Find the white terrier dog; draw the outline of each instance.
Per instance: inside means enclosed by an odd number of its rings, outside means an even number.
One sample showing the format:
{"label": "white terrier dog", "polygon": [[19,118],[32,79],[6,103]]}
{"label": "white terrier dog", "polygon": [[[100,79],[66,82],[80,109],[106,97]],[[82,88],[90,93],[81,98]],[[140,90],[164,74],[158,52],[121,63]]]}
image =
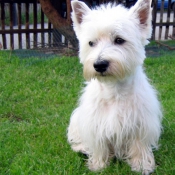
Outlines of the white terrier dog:
{"label": "white terrier dog", "polygon": [[160,105],[155,91],[149,83],[142,66],[145,56],[144,46],[148,43],[147,38],[151,38],[151,0],[138,0],[136,4],[128,10],[120,5],[117,6],[113,4],[102,5],[91,10],[85,3],[75,0],[71,2],[73,11],[72,16],[74,29],[79,42],[80,49],[79,53],[80,61],[83,65],[84,76],[87,82],[82,95],[79,101],[79,105],[74,111],[71,117],[70,124],[68,128],[68,140],[73,150],[78,152],[82,152],[88,155],[88,165],[89,169],[95,171],[104,168],[108,163],[111,157],[115,156],[126,160],[134,171],[140,171],[146,175],[154,171],[155,165],[154,156],[152,152],[152,148],[157,148],[161,130],[161,121],[162,115]]}

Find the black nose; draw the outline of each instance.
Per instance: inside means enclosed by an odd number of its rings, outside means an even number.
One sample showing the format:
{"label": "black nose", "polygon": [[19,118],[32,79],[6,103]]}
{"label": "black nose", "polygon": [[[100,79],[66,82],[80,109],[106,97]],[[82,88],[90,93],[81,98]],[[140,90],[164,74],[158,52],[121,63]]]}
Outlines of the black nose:
{"label": "black nose", "polygon": [[93,65],[96,71],[101,73],[106,71],[109,65],[109,62],[105,60],[98,60],[93,64],[95,65]]}

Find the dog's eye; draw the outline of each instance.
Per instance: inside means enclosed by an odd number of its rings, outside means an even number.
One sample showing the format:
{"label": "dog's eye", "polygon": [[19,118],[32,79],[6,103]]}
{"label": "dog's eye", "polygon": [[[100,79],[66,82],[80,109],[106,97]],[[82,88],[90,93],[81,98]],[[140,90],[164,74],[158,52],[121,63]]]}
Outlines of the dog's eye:
{"label": "dog's eye", "polygon": [[120,45],[124,43],[125,41],[125,40],[121,38],[117,38],[114,40],[114,44],[119,44]]}
{"label": "dog's eye", "polygon": [[90,41],[89,42],[89,46],[92,47],[94,46],[94,42]]}

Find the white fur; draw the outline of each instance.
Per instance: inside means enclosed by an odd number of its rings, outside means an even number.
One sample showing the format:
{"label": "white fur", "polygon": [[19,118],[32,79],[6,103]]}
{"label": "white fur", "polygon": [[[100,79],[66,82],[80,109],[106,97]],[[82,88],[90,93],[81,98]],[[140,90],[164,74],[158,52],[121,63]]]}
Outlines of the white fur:
{"label": "white fur", "polygon": [[[74,29],[79,40],[80,50],[79,56],[84,69],[84,76],[87,81],[81,97],[79,101],[79,105],[72,114],[68,131],[68,140],[73,150],[82,152],[88,155],[88,163],[89,169],[96,171],[105,167],[108,163],[110,158],[114,156],[126,160],[134,171],[141,171],[146,175],[152,172],[155,167],[155,163],[152,149],[158,147],[158,142],[161,131],[161,121],[162,115],[160,105],[155,91],[149,83],[142,66],[145,56],[145,52],[144,47],[147,42],[147,38],[151,37],[151,13],[150,0],[140,0],[129,10],[120,5],[118,6],[110,4],[101,6],[95,9],[91,10],[82,2],[75,0],[72,3],[73,12],[72,15]],[[93,66],[94,62],[99,59],[101,59],[109,61],[109,68],[102,74],[96,71]],[[126,42],[120,45],[114,43],[115,37],[121,37]],[[92,41],[96,44],[92,47],[88,46],[89,41]],[[141,16],[145,11],[146,15]]]}

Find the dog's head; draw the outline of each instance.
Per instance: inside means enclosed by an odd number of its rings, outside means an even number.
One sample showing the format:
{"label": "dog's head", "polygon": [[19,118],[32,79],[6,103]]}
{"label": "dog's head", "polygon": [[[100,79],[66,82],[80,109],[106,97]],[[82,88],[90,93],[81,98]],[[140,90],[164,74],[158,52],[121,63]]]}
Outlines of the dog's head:
{"label": "dog's head", "polygon": [[80,50],[79,53],[80,61],[84,67],[84,76],[88,81],[92,78],[97,78],[101,80],[109,79],[110,77],[113,79],[122,79],[132,74],[138,66],[142,64],[145,57],[145,53],[144,46],[148,43],[147,39],[151,37],[151,0],[138,0],[136,4],[132,8],[128,9],[120,5],[117,6],[114,4],[101,5],[101,6],[91,10],[85,3],[75,0],[71,2],[73,11],[72,14],[73,26],[77,37],[79,41]]}

